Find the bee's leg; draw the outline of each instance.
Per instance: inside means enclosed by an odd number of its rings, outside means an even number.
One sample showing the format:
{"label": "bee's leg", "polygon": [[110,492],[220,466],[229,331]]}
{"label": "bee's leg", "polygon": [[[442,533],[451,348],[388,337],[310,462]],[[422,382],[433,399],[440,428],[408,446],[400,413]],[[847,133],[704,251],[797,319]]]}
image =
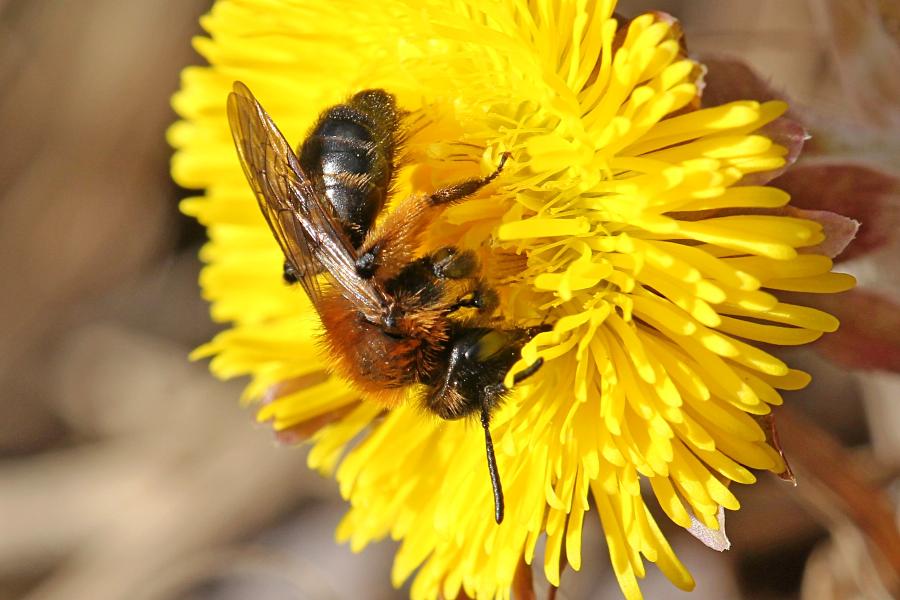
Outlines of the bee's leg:
{"label": "bee's leg", "polygon": [[[489,413],[501,403],[504,395],[510,391],[503,383],[504,376],[520,357],[520,351],[528,338],[528,329],[496,329],[485,327],[461,328],[453,338],[445,368],[434,374],[431,384],[435,386],[427,401],[429,409],[442,418],[452,420],[470,415],[486,406]],[[513,383],[518,383],[531,376],[541,367],[543,360],[539,358],[535,363],[515,375]]]}
{"label": "bee's leg", "polygon": [[498,304],[498,298],[496,292],[488,287],[485,283],[476,277],[480,268],[474,251],[463,251],[451,246],[440,249],[431,254],[429,258],[432,265],[432,271],[438,280],[455,280],[470,279],[473,283],[473,289],[458,299],[450,308],[450,312],[463,308],[475,308],[486,314],[492,313]]}
{"label": "bee's leg", "polygon": [[[495,171],[486,177],[467,180],[438,190],[429,196],[413,195],[388,214],[383,223],[372,228],[360,247],[355,266],[357,274],[364,279],[372,278],[382,265],[403,264],[411,259],[410,244],[399,242],[409,239],[432,217],[432,209],[464,199],[490,183],[501,173],[510,154],[504,152]],[[460,278],[465,276],[455,276],[448,274],[448,278]]]}
{"label": "bee's leg", "polygon": [[428,199],[431,205],[435,206],[455,202],[466,198],[472,195],[482,188],[490,183],[500,175],[511,153],[506,152],[501,155],[500,161],[495,171],[486,177],[466,180],[453,185],[438,190],[431,194]]}
{"label": "bee's leg", "polygon": [[[535,362],[521,371],[514,374],[513,379],[513,385],[516,385],[535,374],[540,369],[544,361],[540,356]],[[488,384],[485,388],[485,397],[500,397],[511,390],[502,381],[494,383]]]}
{"label": "bee's leg", "polygon": [[447,246],[436,251],[429,257],[432,263],[434,275],[440,279],[462,279],[474,276],[478,270],[479,264],[473,251],[461,251],[457,248],[452,246]]}
{"label": "bee's leg", "polygon": [[495,291],[483,285],[479,284],[469,293],[461,297],[450,307],[449,312],[453,312],[462,308],[474,308],[484,315],[489,315],[493,313],[499,302],[498,296]]}
{"label": "bee's leg", "polygon": [[516,385],[535,374],[543,364],[544,360],[541,356],[536,361],[526,368],[514,374],[513,379],[513,384]]}

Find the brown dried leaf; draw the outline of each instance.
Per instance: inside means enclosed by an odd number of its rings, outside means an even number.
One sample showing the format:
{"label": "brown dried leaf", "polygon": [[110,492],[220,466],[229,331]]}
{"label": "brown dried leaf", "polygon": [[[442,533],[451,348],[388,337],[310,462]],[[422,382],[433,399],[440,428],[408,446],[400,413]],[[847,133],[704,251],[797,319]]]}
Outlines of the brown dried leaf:
{"label": "brown dried leaf", "polygon": [[[359,405],[359,400],[318,415],[285,429],[274,432],[276,440],[287,445],[295,445],[307,440],[323,427],[343,418]],[[277,399],[323,382],[329,377],[323,370],[281,382],[270,387],[260,402],[266,404],[273,402]]]}
{"label": "brown dried leaf", "polygon": [[318,371],[279,382],[269,387],[261,400],[261,404],[268,404],[280,398],[312,386],[322,383],[328,379],[328,374],[324,371]]}
{"label": "brown dried leaf", "polygon": [[797,120],[788,116],[782,116],[761,128],[756,132],[767,137],[777,144],[787,149],[787,153],[784,158],[786,163],[780,168],[770,171],[749,174],[741,180],[741,185],[764,185],[791,169],[799,157],[809,136],[806,128]]}
{"label": "brown dried leaf", "polygon": [[[706,67],[705,82],[702,94],[702,107],[716,106],[739,100],[755,100],[761,102],[778,99],[785,100],[784,95],[775,90],[757,73],[745,63],[739,60],[722,57],[702,57],[702,61]],[[788,150],[785,160],[785,165],[777,170],[751,174],[742,180],[742,185],[763,185],[785,172],[796,162],[809,136],[805,127],[795,114],[790,112],[760,129],[759,132]]]}
{"label": "brown dried leaf", "polygon": [[895,239],[900,231],[900,180],[890,174],[871,166],[846,162],[816,161],[798,165],[772,182],[772,185],[788,192],[792,198],[792,206],[813,211],[828,211],[844,215],[859,222],[862,226],[854,242],[841,256],[842,260],[854,258],[882,247]]}
{"label": "brown dried leaf", "polygon": [[783,449],[777,429],[774,412],[770,412],[769,414],[756,416],[755,418],[762,428],[766,435],[766,442],[777,451],[782,458],[785,465],[785,470],[777,474],[779,478],[796,486],[798,481],[795,476]]}
{"label": "brown dried leaf", "polygon": [[830,211],[804,210],[788,206],[785,211],[787,215],[814,221],[822,225],[825,240],[819,244],[798,249],[799,252],[806,254],[821,254],[833,259],[842,254],[851,242],[855,239],[860,226],[858,221]]}
{"label": "brown dried leaf", "polygon": [[512,589],[514,600],[536,600],[536,595],[533,584],[532,567],[521,557],[514,575]]}
{"label": "brown dried leaf", "polygon": [[703,107],[717,106],[738,100],[755,100],[762,102],[777,99],[783,99],[783,94],[778,93],[755,71],[743,61],[726,57],[704,56],[699,59],[707,68],[702,100]]}
{"label": "brown dried leaf", "polygon": [[341,419],[352,411],[359,405],[359,401],[352,403],[322,414],[286,429],[274,432],[275,437],[278,442],[287,445],[294,445],[299,444],[307,440],[322,428],[332,423]]}
{"label": "brown dried leaf", "polygon": [[813,254],[823,254],[831,258],[839,255],[854,239],[860,225],[857,221],[829,211],[814,211],[798,209],[791,206],[778,208],[743,208],[713,209],[689,212],[672,212],[667,215],[676,220],[692,222],[715,218],[737,215],[763,215],[795,217],[814,221],[822,225],[825,238],[823,242],[814,246],[799,248],[800,253]]}
{"label": "brown dried leaf", "polygon": [[867,369],[879,369],[900,372],[900,306],[895,301],[867,291],[855,290],[837,295],[823,295],[815,298],[815,306],[836,316],[842,322],[838,331],[822,338],[816,344],[817,349],[834,361],[852,368]]}

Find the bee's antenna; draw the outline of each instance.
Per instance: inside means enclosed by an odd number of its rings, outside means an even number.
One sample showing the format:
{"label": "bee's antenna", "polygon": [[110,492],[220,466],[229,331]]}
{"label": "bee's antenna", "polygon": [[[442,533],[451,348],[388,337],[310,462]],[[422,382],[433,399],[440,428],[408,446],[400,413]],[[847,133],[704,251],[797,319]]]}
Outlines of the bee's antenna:
{"label": "bee's antenna", "polygon": [[489,416],[487,407],[483,405],[481,413],[481,421],[484,429],[487,460],[494,500],[495,516],[495,520],[497,524],[502,523],[504,516],[504,497],[491,436],[489,426]]}

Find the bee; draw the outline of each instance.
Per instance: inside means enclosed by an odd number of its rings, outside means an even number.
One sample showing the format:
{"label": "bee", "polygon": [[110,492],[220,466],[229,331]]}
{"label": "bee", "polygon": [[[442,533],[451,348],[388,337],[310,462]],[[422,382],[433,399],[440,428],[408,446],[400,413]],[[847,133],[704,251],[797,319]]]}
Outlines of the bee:
{"label": "bee", "polygon": [[[401,124],[404,115],[389,92],[376,89],[359,92],[343,104],[324,110],[296,154],[264,109],[245,85],[236,81],[227,103],[229,122],[240,162],[261,210],[285,257],[284,279],[302,285],[323,325],[323,340],[337,372],[358,389],[390,408],[398,404],[412,385],[424,409],[447,421],[480,415],[497,524],[503,522],[504,498],[490,431],[490,416],[509,391],[503,382],[525,343],[540,330],[536,328],[502,328],[494,316],[499,298],[481,275],[481,267],[474,252],[449,246],[422,254],[420,247],[421,236],[427,225],[448,206],[467,199],[500,176],[509,155],[503,155],[495,171],[484,177],[465,180],[427,194],[415,194],[400,201],[394,210],[382,214],[391,194],[404,134]],[[539,370],[540,359],[513,377],[516,384]]]}

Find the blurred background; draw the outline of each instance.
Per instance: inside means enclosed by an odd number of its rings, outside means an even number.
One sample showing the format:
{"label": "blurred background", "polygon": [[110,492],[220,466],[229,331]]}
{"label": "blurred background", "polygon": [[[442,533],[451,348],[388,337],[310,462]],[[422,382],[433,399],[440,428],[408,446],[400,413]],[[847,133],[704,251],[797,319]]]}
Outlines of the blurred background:
{"label": "blurred background", "polygon": [[[388,585],[393,546],[384,542],[356,555],[333,542],[333,532],[344,510],[334,483],[306,470],[304,448],[280,447],[237,401],[243,382],[219,383],[186,354],[216,333],[197,285],[203,229],[177,212],[178,201],[191,193],[171,183],[164,132],[175,117],[168,104],[183,66],[202,62],[189,45],[210,0],[0,0],[0,267],[7,292],[0,295],[0,600],[237,599],[350,598],[385,599],[408,597]],[[619,10],[628,16],[650,8],[670,11],[682,20],[692,53],[739,56],[791,98],[814,132],[812,161],[847,162],[871,174],[841,188],[849,194],[865,191],[869,196],[846,201],[882,235],[844,264],[881,300],[852,304],[858,316],[830,346],[792,351],[788,359],[815,374],[809,390],[786,394],[791,408],[779,422],[786,452],[800,480],[798,488],[767,475],[755,487],[736,490],[744,508],[726,522],[733,549],[720,555],[674,527],[667,534],[699,583],[691,596],[679,594],[652,567],[643,589],[647,599],[810,599],[890,598],[900,579],[900,551],[896,515],[900,452],[899,315],[891,301],[900,291],[896,176],[900,170],[900,2],[851,1],[621,0]],[[620,598],[605,555],[596,519],[588,519],[583,571],[566,571],[558,599]]]}

